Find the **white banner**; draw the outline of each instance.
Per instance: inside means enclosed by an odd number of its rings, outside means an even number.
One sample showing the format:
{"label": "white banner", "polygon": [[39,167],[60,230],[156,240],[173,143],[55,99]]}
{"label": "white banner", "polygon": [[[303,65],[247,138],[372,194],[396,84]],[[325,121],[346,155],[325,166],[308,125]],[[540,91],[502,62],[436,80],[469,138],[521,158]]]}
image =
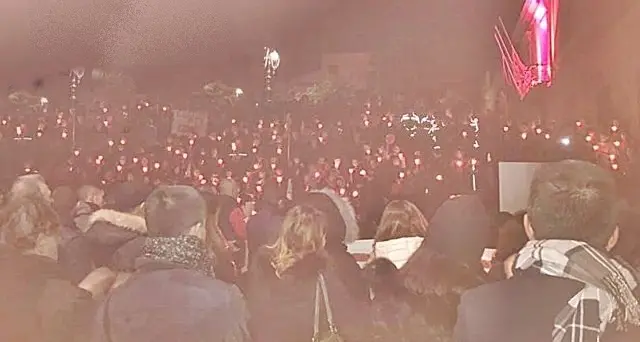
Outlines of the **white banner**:
{"label": "white banner", "polygon": [[499,165],[499,184],[500,210],[513,213],[527,208],[530,187],[535,171],[543,164],[539,163],[513,162],[501,162]]}
{"label": "white banner", "polygon": [[208,124],[208,117],[207,113],[201,112],[195,112],[183,110],[173,110],[173,120],[171,128],[171,133],[175,135],[196,135],[200,137],[206,136],[208,134],[207,130]]}

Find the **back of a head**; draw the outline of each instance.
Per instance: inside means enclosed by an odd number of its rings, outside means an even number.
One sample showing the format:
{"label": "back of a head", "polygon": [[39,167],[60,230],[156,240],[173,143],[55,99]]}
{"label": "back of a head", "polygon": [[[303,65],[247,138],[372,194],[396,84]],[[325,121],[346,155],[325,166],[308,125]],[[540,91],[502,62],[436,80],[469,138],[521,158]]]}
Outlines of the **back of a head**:
{"label": "back of a head", "polygon": [[466,265],[474,269],[481,266],[481,257],[484,249],[491,244],[492,236],[490,219],[480,198],[472,195],[463,195],[446,200],[436,211],[429,224],[429,231],[425,246],[443,255],[457,263]]}
{"label": "back of a head", "polygon": [[366,265],[364,269],[364,276],[368,283],[372,291],[376,297],[387,297],[396,295],[402,288],[401,284],[399,283],[398,270],[396,266],[390,260],[383,258],[377,258]]}
{"label": "back of a head", "polygon": [[235,198],[239,196],[239,191],[237,183],[232,179],[225,178],[220,181],[219,188],[218,186],[220,195],[223,195]]}
{"label": "back of a head", "polygon": [[297,204],[312,207],[318,210],[324,214],[328,223],[327,232],[326,231],[327,244],[329,247],[333,246],[342,245],[346,235],[346,225],[339,210],[331,199],[331,198],[324,194],[319,192],[312,192],[302,195],[296,202]]}
{"label": "back of a head", "polygon": [[17,178],[12,185],[10,192],[10,197],[40,196],[42,196],[47,199],[50,199],[51,192],[46,183],[45,178],[38,174],[27,174],[29,175],[24,175]]}
{"label": "back of a head", "polygon": [[527,211],[527,215],[536,239],[554,239],[583,241],[600,248],[605,247],[617,224],[618,201],[614,177],[603,169],[589,162],[570,160],[560,162],[548,164],[538,169],[534,175],[531,185]]}
{"label": "back of a head", "polygon": [[86,202],[90,200],[95,196],[99,194],[104,192],[98,187],[93,185],[84,185],[79,188],[77,192],[77,196],[80,201],[84,201]]}
{"label": "back of a head", "polygon": [[140,206],[151,193],[153,189],[151,186],[141,182],[124,182],[116,184],[108,191],[105,205],[107,208],[122,212],[129,212]]}
{"label": "back of a head", "polygon": [[285,197],[283,189],[277,182],[273,181],[265,181],[263,188],[262,200],[264,204],[271,206],[277,206],[281,199]]}
{"label": "back of a head", "polygon": [[77,198],[75,192],[70,187],[66,186],[62,186],[55,188],[52,194],[53,202],[55,208],[59,215],[69,215],[71,211],[77,202]]}
{"label": "back of a head", "polygon": [[422,237],[426,236],[428,224],[426,218],[414,204],[408,201],[402,200],[392,200],[385,208],[376,233],[375,238],[377,242],[390,240],[407,237]]}
{"label": "back of a head", "polygon": [[145,202],[145,219],[148,231],[150,236],[164,237],[174,237],[189,234],[192,228],[200,224],[203,229],[206,223],[207,211],[207,206],[205,201],[198,191],[194,188],[189,186],[161,186],[154,190]]}
{"label": "back of a head", "polygon": [[516,217],[514,216],[513,218],[501,225],[498,229],[498,237],[496,249],[497,249],[494,259],[499,262],[503,262],[510,256],[518,252],[529,241],[525,231],[524,224],[522,216]]}
{"label": "back of a head", "polygon": [[26,250],[34,248],[38,239],[42,236],[53,236],[57,235],[59,227],[59,219],[51,201],[42,192],[41,186],[46,186],[41,176],[40,179],[35,178],[26,180],[23,178],[18,180],[14,185],[10,198],[4,203],[0,213],[0,226],[2,234],[2,241],[20,250]]}
{"label": "back of a head", "polygon": [[278,239],[272,248],[273,252],[272,261],[278,274],[281,274],[289,268],[307,256],[314,255],[321,255],[324,250],[326,242],[326,236],[327,222],[325,214],[318,210],[310,206],[302,205],[297,205],[289,210],[285,216],[282,224]]}

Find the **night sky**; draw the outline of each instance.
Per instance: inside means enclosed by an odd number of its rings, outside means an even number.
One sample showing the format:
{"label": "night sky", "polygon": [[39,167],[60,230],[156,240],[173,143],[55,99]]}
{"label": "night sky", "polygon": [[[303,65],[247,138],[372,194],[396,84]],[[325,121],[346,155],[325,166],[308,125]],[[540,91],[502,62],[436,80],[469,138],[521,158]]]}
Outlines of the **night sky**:
{"label": "night sky", "polygon": [[1,50],[0,77],[7,86],[22,87],[52,84],[74,65],[99,66],[109,69],[123,69],[133,75],[140,91],[152,92],[164,87],[191,89],[204,82],[218,79],[239,86],[260,82],[262,47],[268,45],[277,47],[281,51],[282,63],[279,78],[291,78],[318,67],[322,52],[372,52],[382,72],[401,84],[405,78],[431,84],[446,82],[477,83],[485,71],[499,68],[498,55],[492,37],[492,27],[498,15],[516,16],[521,1],[495,0],[398,0],[228,0],[224,1],[176,0],[8,0],[0,2],[0,42]]}

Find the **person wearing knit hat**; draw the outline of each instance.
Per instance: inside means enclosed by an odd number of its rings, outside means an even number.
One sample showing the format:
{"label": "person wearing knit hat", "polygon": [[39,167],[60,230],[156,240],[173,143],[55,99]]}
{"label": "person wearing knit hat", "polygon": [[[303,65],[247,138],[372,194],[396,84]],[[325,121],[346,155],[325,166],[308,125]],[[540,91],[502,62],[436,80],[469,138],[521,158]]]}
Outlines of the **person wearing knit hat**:
{"label": "person wearing knit hat", "polygon": [[136,274],[107,298],[98,310],[92,341],[117,341],[122,342],[153,341],[157,342],[182,341],[231,341],[244,342],[249,340],[248,325],[248,315],[242,295],[238,288],[215,278],[212,253],[205,244],[207,210],[205,200],[196,189],[188,186],[160,186],[151,193],[145,202],[145,219],[149,235],[142,248],[142,254],[136,261]]}

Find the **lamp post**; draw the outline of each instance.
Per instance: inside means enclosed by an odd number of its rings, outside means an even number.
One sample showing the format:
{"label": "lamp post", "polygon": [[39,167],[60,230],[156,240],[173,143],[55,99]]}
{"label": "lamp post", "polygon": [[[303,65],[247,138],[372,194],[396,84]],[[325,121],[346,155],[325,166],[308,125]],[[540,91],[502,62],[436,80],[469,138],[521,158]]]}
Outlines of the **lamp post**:
{"label": "lamp post", "polygon": [[70,109],[72,121],[72,149],[75,150],[76,146],[76,137],[77,115],[76,107],[77,99],[77,89],[81,81],[85,74],[85,70],[82,66],[72,69],[70,76]]}
{"label": "lamp post", "polygon": [[276,72],[280,65],[280,56],[277,50],[271,48],[265,47],[264,65],[265,75],[265,86],[266,96],[267,102],[271,102],[272,98],[272,89],[271,84],[272,80],[276,73]]}

